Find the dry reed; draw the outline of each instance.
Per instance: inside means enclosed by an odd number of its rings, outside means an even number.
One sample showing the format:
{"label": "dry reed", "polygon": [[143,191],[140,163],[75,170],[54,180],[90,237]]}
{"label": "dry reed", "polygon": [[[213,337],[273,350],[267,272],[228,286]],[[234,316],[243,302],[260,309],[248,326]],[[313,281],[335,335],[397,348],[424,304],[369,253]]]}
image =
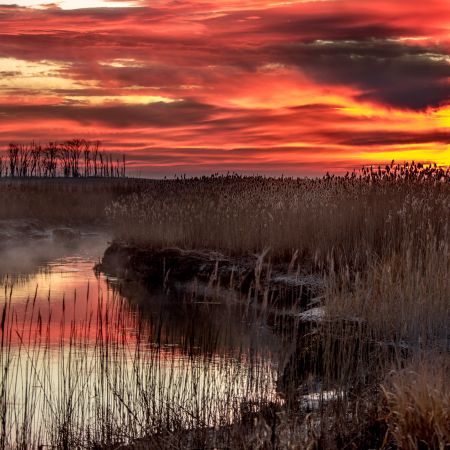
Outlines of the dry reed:
{"label": "dry reed", "polygon": [[[89,318],[79,327],[62,322],[60,344],[53,350],[46,339],[48,318],[31,306],[27,321],[16,323],[7,297],[3,305],[1,363],[3,374],[0,396],[3,447],[13,443],[20,447],[50,443],[58,448],[211,448],[310,449],[359,448],[402,449],[449,448],[449,382],[447,377],[449,356],[450,288],[449,172],[435,167],[391,165],[379,170],[368,169],[346,176],[306,180],[232,176],[155,181],[112,202],[107,210],[119,241],[153,247],[177,246],[190,249],[212,249],[239,256],[266,251],[271,259],[293,264],[320,274],[325,280],[321,319],[305,322],[297,309],[275,318],[242,297],[243,317],[260,331],[277,322],[284,344],[269,356],[260,354],[262,343],[259,333],[246,353],[240,346],[231,359],[221,359],[212,330],[196,339],[193,325],[180,344],[184,358],[179,358],[162,331],[165,322],[126,322],[127,303],[111,303],[102,316]],[[87,346],[90,329],[96,334],[94,350]],[[57,350],[59,367],[53,368],[50,353]],[[22,399],[20,405],[10,399],[15,396]],[[38,425],[42,417],[48,418],[44,426]],[[15,348],[11,343],[20,336]]]}

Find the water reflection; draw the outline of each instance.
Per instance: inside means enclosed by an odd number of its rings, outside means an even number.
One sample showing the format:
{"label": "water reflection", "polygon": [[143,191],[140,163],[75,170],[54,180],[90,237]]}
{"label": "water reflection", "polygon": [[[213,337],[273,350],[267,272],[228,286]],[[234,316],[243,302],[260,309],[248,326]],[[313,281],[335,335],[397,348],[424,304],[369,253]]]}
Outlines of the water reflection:
{"label": "water reflection", "polygon": [[[92,443],[129,440],[159,431],[182,427],[220,426],[232,420],[239,411],[243,401],[274,397],[275,363],[272,356],[276,343],[265,323],[248,314],[248,308],[240,302],[199,302],[182,292],[149,291],[136,283],[116,280],[94,272],[93,268],[105,249],[107,235],[85,235],[76,242],[56,243],[50,238],[40,242],[41,249],[22,241],[18,246],[20,256],[28,247],[33,253],[33,261],[2,275],[3,290],[0,367],[4,374],[0,394],[0,405],[5,425],[2,432],[0,445],[25,443],[29,446],[53,443],[72,446],[74,442]],[[14,255],[14,245],[9,245],[5,254]]]}

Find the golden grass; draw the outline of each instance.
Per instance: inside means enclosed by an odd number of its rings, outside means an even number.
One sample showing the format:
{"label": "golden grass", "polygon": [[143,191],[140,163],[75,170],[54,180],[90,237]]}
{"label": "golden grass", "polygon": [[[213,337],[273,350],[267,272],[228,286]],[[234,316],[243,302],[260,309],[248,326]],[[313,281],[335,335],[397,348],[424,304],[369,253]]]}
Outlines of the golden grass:
{"label": "golden grass", "polygon": [[441,359],[430,364],[425,362],[391,374],[383,387],[383,392],[387,408],[387,414],[385,418],[388,425],[388,434],[385,440],[393,439],[397,446],[404,450],[433,449],[444,450],[450,448],[450,388],[448,380],[450,367],[447,359],[443,361]]}
{"label": "golden grass", "polygon": [[23,219],[39,221],[44,224],[75,224],[82,225],[105,224],[106,219],[105,208],[114,200],[125,195],[137,192],[151,184],[152,181],[123,178],[31,178],[17,178],[0,178],[0,220],[5,219],[11,220]]}
{"label": "golden grass", "polygon": [[[91,204],[73,208],[76,217],[87,219],[111,201],[106,211],[119,241],[158,248],[176,246],[188,249],[210,249],[237,256],[267,252],[267,258],[321,274],[326,282],[323,300],[325,318],[314,325],[302,323],[298,314],[280,318],[284,345],[273,356],[278,362],[278,380],[293,387],[278,398],[264,383],[251,386],[251,398],[236,399],[235,393],[226,391],[224,415],[209,402],[206,407],[194,397],[182,405],[183,409],[162,409],[151,394],[161,388],[155,375],[162,346],[157,342],[145,358],[140,352],[133,361],[134,377],[125,384],[126,365],[105,355],[117,356],[117,349],[99,336],[98,350],[111,349],[101,353],[100,361],[108,370],[98,382],[99,397],[89,396],[75,405],[79,413],[72,416],[71,398],[61,401],[50,440],[62,448],[68,430],[71,445],[112,449],[117,442],[130,444],[126,448],[242,448],[281,449],[322,448],[447,449],[450,445],[449,416],[450,232],[450,172],[418,165],[398,167],[393,165],[378,171],[368,170],[350,176],[315,179],[282,179],[232,176],[156,181],[126,186],[104,196],[95,188],[85,196]],[[6,388],[2,390],[3,417],[19,419],[18,426],[24,433],[23,443],[31,435],[27,418],[14,408],[10,411]],[[255,357],[261,344],[256,336],[249,359],[250,367],[242,379],[245,386],[252,381],[252,373],[264,374],[264,361]],[[253,304],[247,308],[243,297],[244,318],[259,330],[269,325],[269,318]],[[84,367],[74,378],[64,372],[60,374],[67,387],[90,374]],[[48,194],[66,215],[71,209],[62,202],[73,194]],[[167,390],[181,400],[188,390],[177,382]],[[234,372],[225,359],[223,369],[229,390]],[[304,411],[305,394],[318,404],[316,410]],[[282,368],[291,348],[295,350],[288,372]],[[205,357],[213,375],[203,390],[214,384],[213,361]],[[195,387],[204,373],[196,368],[192,373]],[[111,411],[100,402],[111,397],[113,401]],[[233,425],[229,423],[230,414],[243,415]],[[214,430],[204,425],[217,416]],[[88,414],[90,401],[96,402],[92,417]],[[147,356],[155,355],[154,364],[147,365]],[[29,205],[25,194],[19,204]],[[25,388],[32,391],[32,376]],[[208,356],[216,353],[208,343]],[[188,426],[180,419],[188,414]],[[143,427],[135,417],[144,417]],[[171,397],[167,405],[176,405]]]}
{"label": "golden grass", "polygon": [[[152,190],[133,195],[113,203],[107,212],[115,225],[117,239],[134,244],[153,247],[177,246],[188,249],[211,249],[235,256],[267,252],[268,258],[289,263],[296,254],[295,264],[301,269],[318,272],[325,277],[326,285],[324,296],[325,320],[308,334],[299,337],[299,361],[286,378],[297,387],[306,366],[310,369],[309,379],[300,384],[320,381],[322,391],[332,390],[345,393],[333,404],[334,412],[326,407],[320,415],[320,427],[311,430],[316,448],[381,448],[387,429],[390,448],[448,448],[448,404],[449,380],[439,375],[434,363],[427,356],[437,351],[448,364],[450,311],[450,180],[449,171],[412,164],[401,167],[392,165],[378,171],[365,168],[362,173],[344,177],[324,177],[320,179],[283,179],[231,176],[157,182]],[[404,369],[416,358],[423,360],[428,381],[420,374],[420,383]],[[388,371],[397,370],[397,382],[379,387]],[[386,400],[390,412],[387,420],[379,416],[379,410]]]}
{"label": "golden grass", "polygon": [[191,249],[207,248],[237,255],[261,251],[270,247],[270,257],[290,260],[297,250],[300,258],[308,258],[324,265],[331,254],[336,261],[352,263],[353,265],[364,264],[375,254],[380,255],[401,246],[405,236],[418,242],[436,234],[438,240],[448,236],[445,226],[449,218],[448,198],[450,187],[447,178],[399,178],[381,177],[373,178],[353,176],[355,177],[326,177],[319,179],[283,179],[230,176],[155,182],[147,191],[131,195],[113,203],[108,212],[115,223],[117,238],[156,247],[175,246]]}

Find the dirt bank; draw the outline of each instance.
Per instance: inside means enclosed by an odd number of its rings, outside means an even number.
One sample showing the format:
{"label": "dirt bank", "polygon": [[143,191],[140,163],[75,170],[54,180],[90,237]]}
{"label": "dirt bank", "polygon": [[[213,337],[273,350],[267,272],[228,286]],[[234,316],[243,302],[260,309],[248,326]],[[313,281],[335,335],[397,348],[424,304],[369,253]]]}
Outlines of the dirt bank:
{"label": "dirt bank", "polygon": [[138,281],[148,286],[178,286],[193,283],[200,283],[205,286],[233,291],[250,299],[265,300],[272,306],[285,307],[297,306],[303,310],[315,299],[319,297],[324,285],[323,279],[317,275],[304,273],[300,267],[290,268],[281,264],[272,264],[261,255],[249,255],[239,258],[233,258],[214,251],[184,250],[177,248],[154,249],[135,246],[114,241],[107,249],[97,269],[109,275],[128,280]]}

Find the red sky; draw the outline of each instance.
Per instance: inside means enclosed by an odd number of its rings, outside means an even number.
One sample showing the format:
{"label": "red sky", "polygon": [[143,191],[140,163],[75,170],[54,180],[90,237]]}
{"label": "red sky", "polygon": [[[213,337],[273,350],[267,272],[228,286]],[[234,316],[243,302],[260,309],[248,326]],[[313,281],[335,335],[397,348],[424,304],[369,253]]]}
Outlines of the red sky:
{"label": "red sky", "polygon": [[17,0],[18,5],[0,5],[0,145],[3,149],[10,142],[60,140],[76,137],[102,140],[105,150],[127,153],[131,173],[151,176],[235,171],[253,173],[308,175],[357,167],[368,161],[423,160],[450,165],[450,2],[446,0],[334,0],[310,1],[218,0],[214,1],[172,0],[67,0],[42,6],[39,0]]}

